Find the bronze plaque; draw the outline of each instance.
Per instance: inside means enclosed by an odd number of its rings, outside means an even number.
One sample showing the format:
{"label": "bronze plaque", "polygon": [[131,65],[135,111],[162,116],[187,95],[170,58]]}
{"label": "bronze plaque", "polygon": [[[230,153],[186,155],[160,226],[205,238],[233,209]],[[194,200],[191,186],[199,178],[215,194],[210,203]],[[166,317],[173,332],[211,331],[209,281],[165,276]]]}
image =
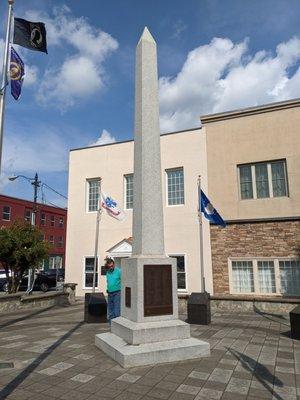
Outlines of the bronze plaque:
{"label": "bronze plaque", "polygon": [[172,283],[172,265],[144,265],[144,317],[150,316],[167,315],[173,313]]}
{"label": "bronze plaque", "polygon": [[131,288],[129,287],[125,287],[125,305],[126,307],[131,308]]}

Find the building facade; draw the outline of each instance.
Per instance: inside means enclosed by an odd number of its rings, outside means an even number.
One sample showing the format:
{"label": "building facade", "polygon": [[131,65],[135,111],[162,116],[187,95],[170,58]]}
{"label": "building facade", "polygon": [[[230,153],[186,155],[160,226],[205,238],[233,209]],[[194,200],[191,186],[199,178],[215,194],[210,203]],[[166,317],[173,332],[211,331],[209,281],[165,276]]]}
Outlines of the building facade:
{"label": "building facade", "polygon": [[[67,215],[67,209],[37,203],[37,208],[35,225],[42,231],[43,239],[49,242],[51,246],[48,259],[44,260],[43,267],[46,270],[50,268],[64,268],[65,264],[65,254]],[[21,199],[3,195],[0,195],[0,208],[1,214],[0,227],[5,227],[11,225],[14,221],[21,220],[25,220],[31,223],[34,206],[33,202]]]}
{"label": "building facade", "polygon": [[227,221],[227,228],[221,230],[216,226],[211,225],[211,243],[214,293],[269,295],[300,295],[300,100],[293,100],[258,107],[202,117],[203,126],[206,131],[207,149],[208,192],[211,198],[218,202],[219,211]]}
{"label": "building facade", "polygon": [[[105,277],[101,268],[105,256],[110,255],[114,256],[117,264],[121,266],[121,260],[131,255],[133,187],[133,141],[78,149],[70,151],[69,174],[68,219],[66,261],[66,280],[78,283],[76,294],[81,295],[92,289],[97,203],[99,192],[99,180],[101,176],[102,188],[106,195],[112,196],[125,211],[126,219],[121,222],[110,217],[104,212],[100,222],[99,249],[97,281],[97,290],[105,291],[106,287]],[[197,216],[198,201],[197,196],[197,178],[201,174],[204,188],[207,184],[206,175],[206,136],[200,128],[161,136],[161,156],[163,191],[165,240],[165,250],[168,255],[176,257],[178,272],[178,291],[184,293],[201,290],[200,263],[199,227]],[[204,221],[204,251],[206,270],[206,284],[208,290],[212,290],[212,284],[209,223]]]}
{"label": "building facade", "polygon": [[[204,269],[206,288],[211,294],[300,295],[300,245],[299,241],[300,221],[300,100],[296,100],[202,117],[202,128],[161,135],[161,151],[166,254],[177,258],[178,280],[178,293],[189,293],[201,290],[201,280],[197,185],[198,175],[202,177],[202,187],[227,224],[226,228],[210,225],[204,218]],[[120,266],[122,258],[131,256],[133,175],[133,141],[71,150],[70,154],[69,171],[68,222],[66,258],[66,280],[78,283],[77,294],[83,295],[92,288],[96,216],[100,177],[103,191],[113,197],[125,211],[126,219],[122,222],[112,219],[104,213],[101,218],[97,278],[97,290],[105,291],[104,271],[100,268],[106,255],[113,255]]]}

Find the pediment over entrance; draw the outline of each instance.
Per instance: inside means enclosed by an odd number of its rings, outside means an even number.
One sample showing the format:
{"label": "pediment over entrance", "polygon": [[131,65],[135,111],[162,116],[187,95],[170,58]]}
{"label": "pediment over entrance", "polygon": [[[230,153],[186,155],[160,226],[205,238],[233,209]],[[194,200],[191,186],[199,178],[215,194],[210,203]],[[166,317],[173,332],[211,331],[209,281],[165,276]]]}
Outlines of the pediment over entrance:
{"label": "pediment over entrance", "polygon": [[114,257],[126,257],[131,256],[132,250],[132,239],[131,237],[129,238],[125,238],[121,241],[115,245],[111,248],[107,250],[108,255]]}

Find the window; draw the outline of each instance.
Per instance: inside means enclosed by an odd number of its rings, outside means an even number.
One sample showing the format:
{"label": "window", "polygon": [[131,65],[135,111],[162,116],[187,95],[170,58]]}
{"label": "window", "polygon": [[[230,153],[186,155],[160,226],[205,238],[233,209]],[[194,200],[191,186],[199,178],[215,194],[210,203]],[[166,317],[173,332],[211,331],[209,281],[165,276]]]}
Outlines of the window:
{"label": "window", "polygon": [[43,241],[45,241],[45,234],[42,233],[40,236],[40,239]]}
{"label": "window", "polygon": [[274,261],[258,261],[257,264],[258,268],[259,290],[262,293],[276,293],[275,278],[275,276]]}
{"label": "window", "polygon": [[63,248],[63,237],[61,236],[59,236],[57,240],[57,247],[61,248],[62,246]]}
{"label": "window", "polygon": [[63,228],[64,224],[64,218],[63,217],[59,217],[59,227],[62,228]]}
{"label": "window", "polygon": [[11,207],[9,206],[3,206],[2,215],[2,220],[9,221],[10,221]]}
{"label": "window", "polygon": [[241,199],[253,199],[288,196],[287,182],[286,165],[285,160],[275,161],[243,165],[238,166],[240,186],[240,193]]}
{"label": "window", "polygon": [[283,294],[295,295],[300,296],[300,260],[287,260],[283,261],[279,261],[281,292]]}
{"label": "window", "polygon": [[51,269],[58,268],[62,268],[62,257],[60,256],[54,256],[54,255],[49,257],[49,268]]}
{"label": "window", "polygon": [[51,235],[49,237],[49,243],[53,245],[54,245],[54,237],[55,236]]}
{"label": "window", "polygon": [[[84,282],[84,287],[87,288],[92,288],[93,286],[93,279],[94,261],[95,257],[86,257],[85,260],[85,264],[84,269],[85,267]],[[98,285],[98,261],[97,259],[96,272],[96,278],[95,276],[96,284],[96,288]]]}
{"label": "window", "polygon": [[129,174],[124,176],[125,180],[125,209],[132,209],[133,207],[133,174]]}
{"label": "window", "polygon": [[56,216],[52,215],[50,217],[50,224],[53,228],[55,225],[55,217]]}
{"label": "window", "polygon": [[294,296],[300,296],[300,260],[290,259],[280,259],[276,258],[270,259],[262,259],[256,258],[252,260],[230,260],[229,268],[230,282],[230,293],[239,293],[272,294],[280,294]]}
{"label": "window", "polygon": [[41,213],[40,220],[40,224],[43,226],[47,225],[46,224],[46,214],[45,213]]}
{"label": "window", "polygon": [[25,211],[25,221],[30,222],[31,222],[31,210],[27,209]]}
{"label": "window", "polygon": [[176,168],[178,169],[174,169],[166,170],[167,176],[167,181],[168,205],[180,205],[184,204],[184,179],[183,168]]}
{"label": "window", "polygon": [[90,212],[97,211],[98,209],[99,192],[99,188],[100,180],[98,179],[88,180],[88,211]]}
{"label": "window", "polygon": [[185,261],[185,256],[183,255],[169,255],[170,257],[175,258],[176,258],[177,262],[177,281],[178,289],[181,290],[186,290],[186,280]]}
{"label": "window", "polygon": [[232,277],[233,291],[236,293],[249,293],[254,292],[254,288],[253,269],[252,261],[232,261]]}

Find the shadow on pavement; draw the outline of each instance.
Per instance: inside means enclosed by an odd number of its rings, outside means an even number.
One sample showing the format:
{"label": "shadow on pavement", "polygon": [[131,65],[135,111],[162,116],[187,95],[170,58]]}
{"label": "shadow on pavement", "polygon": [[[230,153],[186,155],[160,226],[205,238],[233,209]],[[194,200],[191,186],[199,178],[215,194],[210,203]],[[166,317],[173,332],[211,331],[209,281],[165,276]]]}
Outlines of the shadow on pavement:
{"label": "shadow on pavement", "polygon": [[0,330],[14,324],[31,318],[50,310],[51,309],[57,306],[53,305],[46,308],[40,309],[32,313],[24,315],[21,317],[10,320],[9,320],[3,324],[0,324]]}
{"label": "shadow on pavement", "polygon": [[[279,323],[284,325],[289,326],[289,324],[281,321],[279,321],[275,319],[274,318],[276,318],[286,321],[286,319],[283,315],[279,314],[271,313],[269,313],[259,310],[255,305],[253,301],[253,311],[258,314],[267,319],[273,322]],[[275,317],[273,318],[272,318],[270,317]]]}
{"label": "shadow on pavement", "polygon": [[78,323],[71,329],[41,354],[18,375],[0,391],[0,399],[5,399],[25,380],[44,360],[60,345],[77,330],[80,326],[84,324],[84,320]]}
{"label": "shadow on pavement", "polygon": [[273,399],[284,400],[281,396],[274,392],[273,391],[273,385],[279,387],[283,387],[283,382],[275,376],[263,365],[258,362],[252,358],[233,349],[227,348],[228,351],[240,362],[243,367],[247,370],[269,391],[272,396],[273,394]]}

